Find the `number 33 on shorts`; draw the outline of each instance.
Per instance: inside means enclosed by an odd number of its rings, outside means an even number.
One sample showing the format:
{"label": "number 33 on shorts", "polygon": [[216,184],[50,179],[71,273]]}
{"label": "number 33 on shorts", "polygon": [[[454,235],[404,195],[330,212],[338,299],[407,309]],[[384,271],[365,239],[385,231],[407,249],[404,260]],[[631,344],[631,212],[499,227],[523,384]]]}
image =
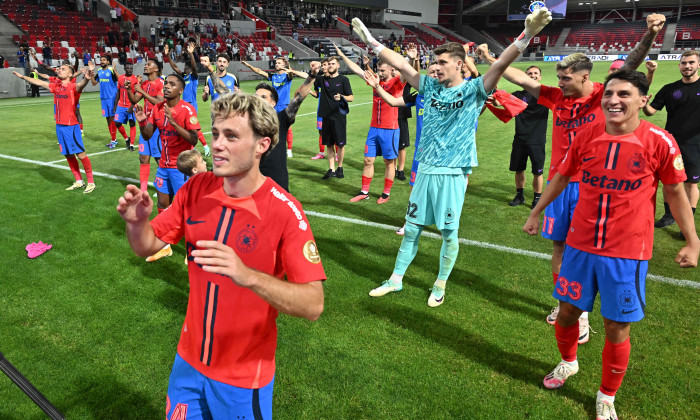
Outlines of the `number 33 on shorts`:
{"label": "number 33 on shorts", "polygon": [[580,283],[575,281],[570,281],[564,277],[558,277],[558,284],[556,288],[557,293],[562,296],[566,296],[568,295],[571,299],[576,300],[580,299],[581,295],[581,291],[582,287]]}

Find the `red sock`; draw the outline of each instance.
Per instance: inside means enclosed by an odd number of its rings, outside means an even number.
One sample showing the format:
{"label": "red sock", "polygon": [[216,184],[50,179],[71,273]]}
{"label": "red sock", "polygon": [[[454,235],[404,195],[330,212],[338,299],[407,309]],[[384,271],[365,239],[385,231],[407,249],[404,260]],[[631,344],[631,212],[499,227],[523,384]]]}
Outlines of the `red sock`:
{"label": "red sock", "polygon": [[112,142],[116,140],[116,127],[114,123],[115,122],[108,122],[108,127]]}
{"label": "red sock", "polygon": [[82,164],[86,174],[87,182],[90,183],[94,183],[93,174],[92,169],[91,162],[87,156],[86,157],[81,159]]}
{"label": "red sock", "polygon": [[132,146],[135,141],[136,132],[136,128],[137,127],[134,126],[130,127],[130,133],[129,138],[132,144]]}
{"label": "red sock", "polygon": [[83,124],[81,124],[83,123],[79,124],[81,131],[83,131]]}
{"label": "red sock", "polygon": [[371,177],[367,177],[363,175],[362,178],[362,185],[361,190],[368,193],[370,188],[370,186],[372,179]]}
{"label": "red sock", "polygon": [[79,164],[75,156],[71,156],[73,157],[66,157],[67,160],[70,168],[74,176],[76,181],[82,181],[82,178],[79,167]]}
{"label": "red sock", "polygon": [[123,125],[120,125],[118,128],[119,133],[122,135],[125,140],[127,139],[127,135],[125,129]]}
{"label": "red sock", "polygon": [[203,133],[199,130],[197,131],[198,135],[198,138],[201,143],[203,146],[207,146],[207,142],[206,141]]}
{"label": "red sock", "polygon": [[394,181],[391,179],[385,178],[383,194],[389,195]]}
{"label": "red sock", "polygon": [[631,346],[629,337],[625,342],[615,344],[611,342],[606,338],[602,356],[602,378],[600,390],[603,393],[610,396],[615,396],[616,392],[620,387],[627,369],[629,360]]}
{"label": "red sock", "polygon": [[150,163],[148,164],[141,164],[140,167],[139,180],[140,178],[140,189],[143,191],[147,191],[148,184],[150,173]]}
{"label": "red sock", "polygon": [[558,280],[559,274],[560,273],[556,273],[552,272],[553,280],[555,287],[556,285]]}
{"label": "red sock", "polygon": [[555,335],[558,347],[563,359],[568,362],[572,362],[576,360],[577,356],[577,352],[579,332],[579,321],[568,327],[561,327],[558,322],[555,322]]}
{"label": "red sock", "polygon": [[290,150],[292,149],[293,139],[293,134],[292,129],[293,128],[289,127],[287,135],[287,146],[288,150]]}
{"label": "red sock", "polygon": [[324,153],[325,151],[325,147],[322,142],[322,137],[323,136],[319,135],[319,147],[320,153]]}

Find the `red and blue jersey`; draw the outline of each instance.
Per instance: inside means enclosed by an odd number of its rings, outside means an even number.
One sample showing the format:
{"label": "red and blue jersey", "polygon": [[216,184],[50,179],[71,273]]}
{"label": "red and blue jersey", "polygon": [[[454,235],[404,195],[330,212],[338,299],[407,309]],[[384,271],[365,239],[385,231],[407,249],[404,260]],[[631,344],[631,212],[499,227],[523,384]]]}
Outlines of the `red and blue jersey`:
{"label": "red and blue jersey", "polygon": [[[393,107],[380,98],[377,92],[373,90],[373,101],[371,127],[387,129],[398,129],[398,108]],[[386,92],[395,97],[402,95],[405,83],[401,83],[400,77],[396,76],[386,81],[380,81],[379,84]]]}
{"label": "red and blue jersey", "polygon": [[137,82],[137,77],[134,75],[128,76],[124,75],[120,75],[117,83],[119,95],[118,106],[126,108],[130,107],[132,104],[129,99],[128,91],[125,87],[125,81],[129,80],[131,83],[130,89],[133,94],[134,90],[133,89]]}
{"label": "red and blue jersey", "polygon": [[[162,149],[159,164],[161,168],[177,169],[177,158],[182,151],[194,149],[194,146],[183,138],[165,115],[164,109],[166,101],[156,104],[148,118],[148,122],[159,130]],[[199,130],[201,129],[195,109],[189,104],[183,100],[180,100],[177,105],[171,108],[171,113],[175,123],[189,131]]]}
{"label": "red and blue jersey", "polygon": [[[566,154],[567,151],[577,135],[581,133],[586,129],[598,130],[605,125],[605,119],[601,106],[601,101],[604,91],[604,85],[593,81],[593,92],[588,96],[577,98],[565,97],[560,88],[541,85],[538,103],[552,110],[553,117],[551,164],[547,180],[550,181],[557,172],[557,167]],[[576,182],[580,181],[580,177],[576,174],[571,181]]]}
{"label": "red and blue jersey", "polygon": [[[143,89],[146,93],[154,98],[158,96],[163,96],[163,81],[160,77],[152,81],[148,80],[142,81],[141,85]],[[155,105],[148,100],[144,99],[144,111],[148,117],[151,113]]]}
{"label": "red and blue jersey", "polygon": [[230,278],[205,271],[193,261],[192,253],[198,240],[215,240],[229,246],[246,266],[285,281],[298,284],[325,280],[325,275],[310,226],[299,202],[270,178],[266,179],[262,186],[250,196],[241,198],[228,197],[223,189],[223,178],[215,176],[211,171],[193,176],[177,193],[171,206],[151,221],[156,237],[173,245],[185,237],[188,259],[189,297],[186,315],[178,346],[178,354],[199,372],[214,380],[242,388],[257,389],[267,385],[274,377],[278,311],[251,290],[236,285]]}
{"label": "red and blue jersey", "polygon": [[117,77],[112,67],[107,67],[109,68],[97,70],[96,77],[99,83],[100,89],[100,99],[114,99],[117,95]]}
{"label": "red and blue jersey", "polygon": [[659,180],[665,184],[675,184],[685,181],[686,177],[679,149],[673,136],[666,131],[642,119],[638,128],[630,134],[619,136],[608,135],[604,129],[588,129],[576,137],[558,170],[564,176],[580,175],[578,202],[566,240],[567,245],[586,252],[604,256],[640,260],[648,260],[652,257],[656,195]]}
{"label": "red and blue jersey", "polygon": [[76,89],[76,83],[71,83],[63,84],[59,82],[57,83],[49,83],[49,91],[54,94],[54,111],[56,124],[71,126],[79,124],[76,115],[76,108],[80,96]]}

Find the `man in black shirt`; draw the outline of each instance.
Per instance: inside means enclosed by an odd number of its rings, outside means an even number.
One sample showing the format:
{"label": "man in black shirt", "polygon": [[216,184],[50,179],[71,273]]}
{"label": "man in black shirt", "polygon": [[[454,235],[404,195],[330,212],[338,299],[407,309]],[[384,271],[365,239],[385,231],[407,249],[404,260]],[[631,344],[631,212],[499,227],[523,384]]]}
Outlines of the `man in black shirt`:
{"label": "man in black shirt", "polygon": [[[280,145],[286,145],[286,138],[289,128],[295,122],[295,118],[301,104],[309,93],[312,85],[315,80],[316,72],[313,65],[303,84],[298,88],[288,106],[277,113],[279,124],[279,138],[278,145],[271,150],[269,154],[262,159],[260,165],[260,170],[262,174],[273,179],[279,185],[287,191],[289,191],[289,186],[287,164],[287,155],[285,147]],[[278,100],[278,95],[275,89],[269,84],[264,82],[257,85],[255,95],[263,99],[274,108]]]}
{"label": "man in black shirt", "polygon": [[[314,88],[319,88],[319,116],[323,118],[322,137],[324,145],[328,146],[328,155],[329,169],[322,179],[328,179],[333,177],[344,178],[343,168],[344,148],[346,141],[346,115],[341,111],[340,104],[342,100],[344,106],[353,101],[353,93],[348,78],[339,74],[339,57],[332,57],[328,60],[327,69],[328,76],[320,75],[316,76]],[[334,146],[337,146],[338,168],[336,173],[335,169]]]}
{"label": "man in black shirt", "polygon": [[[665,129],[673,135],[680,149],[687,178],[684,185],[694,215],[699,196],[698,189],[698,182],[700,182],[700,118],[698,118],[698,109],[700,109],[700,77],[698,70],[700,59],[700,52],[692,50],[683,53],[680,60],[679,67],[682,76],[681,80],[663,86],[650,102],[642,109],[647,116],[653,115],[666,106],[667,120]],[[664,199],[665,212],[662,218],[655,223],[655,227],[665,227],[675,223],[668,204]]]}
{"label": "man in black shirt", "polygon": [[[527,166],[527,159],[530,159],[533,178],[532,184],[534,196],[531,207],[532,209],[536,205],[541,195],[543,186],[543,171],[545,160],[545,153],[546,137],[549,109],[537,103],[537,99],[525,90],[513,92],[514,96],[528,104],[527,108],[521,113],[515,117],[515,133],[512,148],[509,170],[515,172],[516,197],[508,204],[515,207],[524,203],[525,170]],[[541,80],[541,69],[536,66],[530,66],[525,73],[532,79],[538,82]]]}

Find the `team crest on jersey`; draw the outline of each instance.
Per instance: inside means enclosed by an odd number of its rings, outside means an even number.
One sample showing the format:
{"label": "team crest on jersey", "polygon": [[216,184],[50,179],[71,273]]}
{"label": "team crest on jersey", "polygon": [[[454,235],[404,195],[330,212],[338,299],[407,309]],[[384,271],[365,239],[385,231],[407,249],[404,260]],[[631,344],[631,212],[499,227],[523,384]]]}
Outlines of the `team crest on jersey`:
{"label": "team crest on jersey", "polygon": [[191,124],[197,124],[198,122],[198,120],[196,116],[191,116],[189,120]]}
{"label": "team crest on jersey", "polygon": [[257,247],[258,241],[258,237],[254,229],[254,225],[251,229],[250,225],[246,225],[248,226],[242,230],[237,234],[236,239],[236,246],[239,251],[243,253],[248,253],[252,251]]}
{"label": "team crest on jersey", "polygon": [[306,259],[310,262],[314,264],[320,263],[320,256],[318,251],[317,246],[314,241],[310,240],[304,244],[303,249],[303,253]]}
{"label": "team crest on jersey", "polygon": [[673,164],[674,168],[680,171],[680,170],[684,170],[684,163],[681,155],[677,155],[673,162]]}
{"label": "team crest on jersey", "polygon": [[679,100],[682,96],[682,92],[679,88],[672,93],[672,97],[677,100],[678,98]]}
{"label": "team crest on jersey", "polygon": [[636,299],[635,297],[630,290],[624,290],[622,294],[619,295],[618,299],[618,303],[623,307],[628,309],[634,307],[636,303]]}
{"label": "team crest on jersey", "polygon": [[627,165],[629,171],[636,174],[643,172],[646,166],[646,162],[642,155],[638,153],[636,153],[628,160]]}

